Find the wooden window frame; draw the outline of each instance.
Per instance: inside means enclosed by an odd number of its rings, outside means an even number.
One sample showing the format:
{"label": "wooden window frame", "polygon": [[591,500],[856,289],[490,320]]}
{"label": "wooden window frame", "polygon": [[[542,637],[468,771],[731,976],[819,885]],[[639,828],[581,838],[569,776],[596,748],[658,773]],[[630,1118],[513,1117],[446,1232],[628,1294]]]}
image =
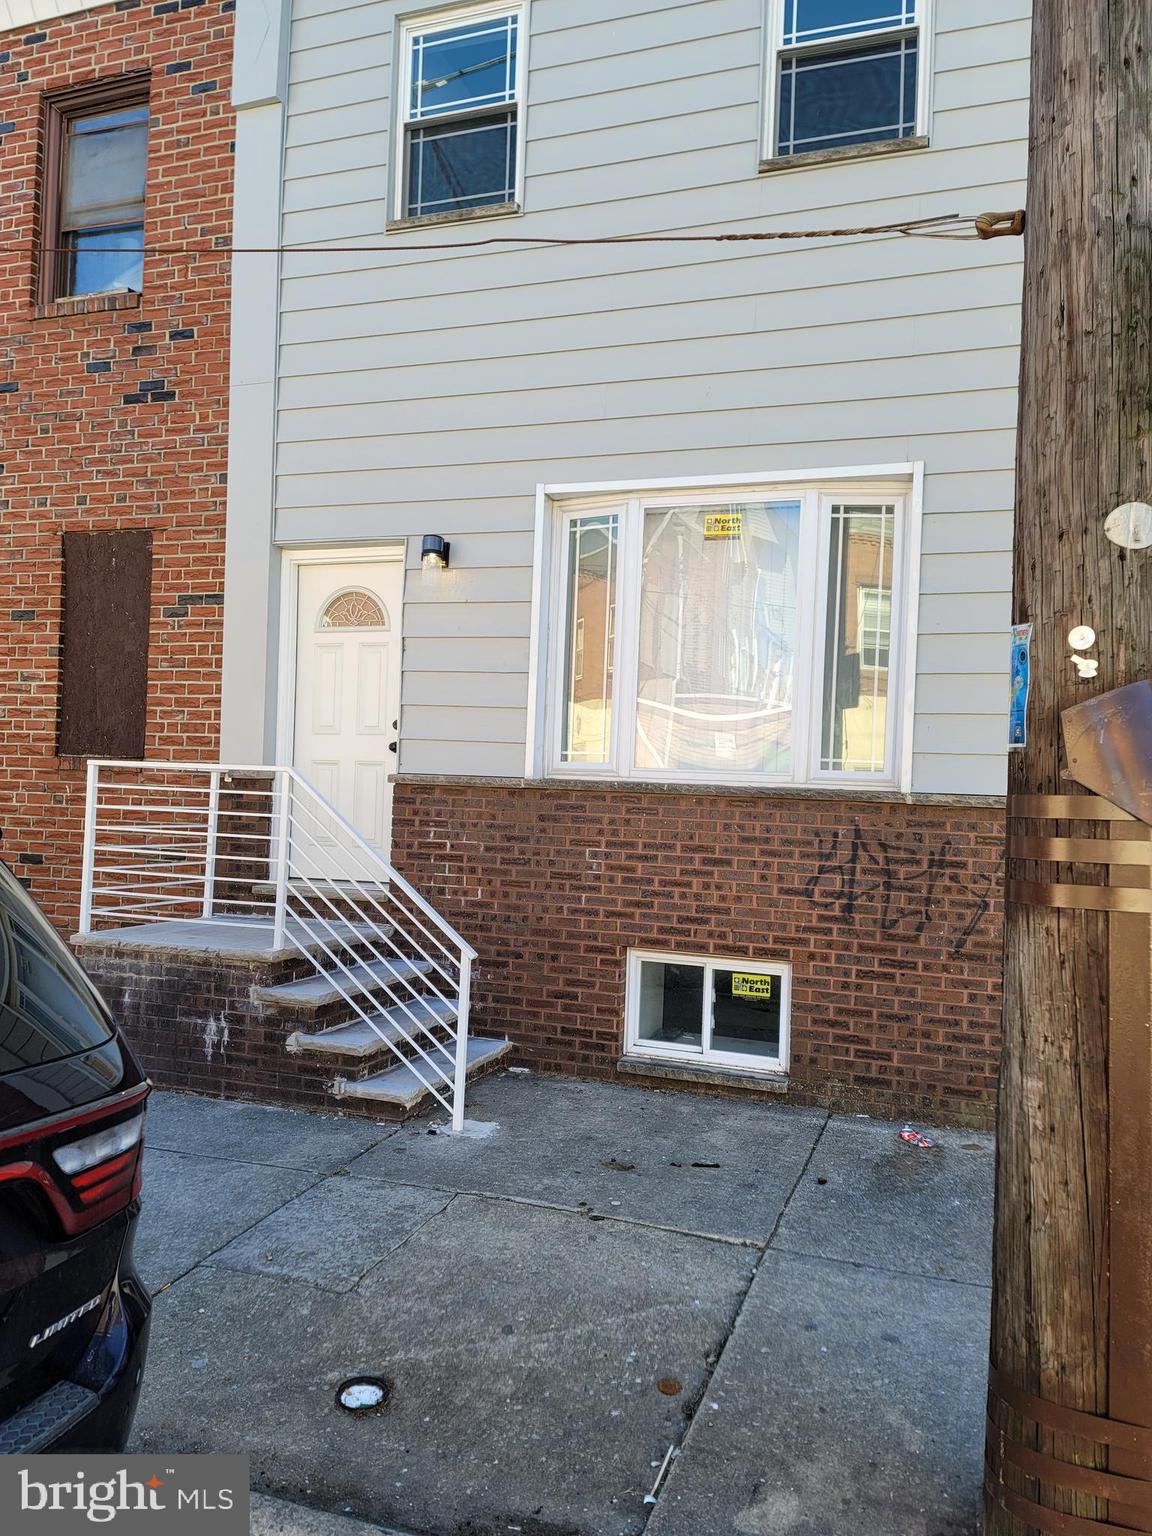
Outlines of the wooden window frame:
{"label": "wooden window frame", "polygon": [[74,118],[150,103],[150,72],[144,71],[108,79],[95,80],[46,94],[43,100],[42,152],[36,301],[41,307],[61,302],[71,297],[60,293],[62,186],[64,146],[68,125]]}

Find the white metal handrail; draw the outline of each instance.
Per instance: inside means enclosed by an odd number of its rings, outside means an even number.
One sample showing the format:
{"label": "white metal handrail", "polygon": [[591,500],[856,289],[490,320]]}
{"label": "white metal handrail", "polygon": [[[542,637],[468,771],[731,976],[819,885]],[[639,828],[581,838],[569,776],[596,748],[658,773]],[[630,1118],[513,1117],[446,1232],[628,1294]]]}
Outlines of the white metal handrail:
{"label": "white metal handrail", "polygon": [[463,1126],[471,975],[476,952],[415,888],[293,767],[92,759],[88,768],[79,931],[88,935],[108,925],[191,922],[200,924],[251,925],[268,930],[272,952],[294,951],[307,960],[357,1018],[367,1024],[450,1114],[457,1131]]}

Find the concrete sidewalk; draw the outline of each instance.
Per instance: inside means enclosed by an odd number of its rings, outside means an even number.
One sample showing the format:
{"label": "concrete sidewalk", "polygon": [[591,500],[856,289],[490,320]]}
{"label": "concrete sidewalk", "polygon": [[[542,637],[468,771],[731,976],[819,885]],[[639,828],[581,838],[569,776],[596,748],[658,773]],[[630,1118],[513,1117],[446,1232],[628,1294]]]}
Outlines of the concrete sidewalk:
{"label": "concrete sidewalk", "polygon": [[[987,1328],[992,1159],[991,1138],[943,1130],[929,1152],[900,1143],[897,1125],[809,1110],[504,1073],[479,1085],[469,1097],[469,1116],[497,1128],[483,1140],[427,1134],[438,1118],[401,1127],[166,1094],[153,1097],[139,1259],[157,1295],[151,1354],[133,1450],[249,1452],[255,1487],[266,1495],[430,1536],[662,1536],[957,1536],[977,1529]],[[338,1383],[359,1371],[388,1377],[394,1396],[381,1415],[355,1419],[335,1405]],[[669,1447],[678,1451],[654,1512],[642,1502]]]}

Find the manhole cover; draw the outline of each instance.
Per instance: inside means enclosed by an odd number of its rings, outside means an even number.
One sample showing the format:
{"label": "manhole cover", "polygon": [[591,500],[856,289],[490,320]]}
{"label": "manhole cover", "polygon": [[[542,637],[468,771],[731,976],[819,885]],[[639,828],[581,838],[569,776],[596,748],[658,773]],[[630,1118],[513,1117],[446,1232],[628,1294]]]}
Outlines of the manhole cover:
{"label": "manhole cover", "polygon": [[380,1413],[386,1407],[392,1392],[392,1385],[384,1378],[372,1375],[351,1377],[340,1384],[336,1393],[336,1404],[350,1414],[362,1416]]}

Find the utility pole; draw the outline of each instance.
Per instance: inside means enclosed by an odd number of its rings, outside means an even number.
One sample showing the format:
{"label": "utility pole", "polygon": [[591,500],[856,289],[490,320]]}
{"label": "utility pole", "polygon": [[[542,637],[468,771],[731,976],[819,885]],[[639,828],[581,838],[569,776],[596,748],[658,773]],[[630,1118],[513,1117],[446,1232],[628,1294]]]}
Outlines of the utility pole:
{"label": "utility pole", "polygon": [[1005,1040],[1000,1099],[986,1513],[987,1536],[1087,1536],[1119,1529],[1152,1532],[1152,825],[1152,532],[1139,506],[1106,518],[1123,504],[1152,502],[1152,0],[1035,0],[1013,618],[1032,625],[1027,745],[1010,756],[1005,972]]}

